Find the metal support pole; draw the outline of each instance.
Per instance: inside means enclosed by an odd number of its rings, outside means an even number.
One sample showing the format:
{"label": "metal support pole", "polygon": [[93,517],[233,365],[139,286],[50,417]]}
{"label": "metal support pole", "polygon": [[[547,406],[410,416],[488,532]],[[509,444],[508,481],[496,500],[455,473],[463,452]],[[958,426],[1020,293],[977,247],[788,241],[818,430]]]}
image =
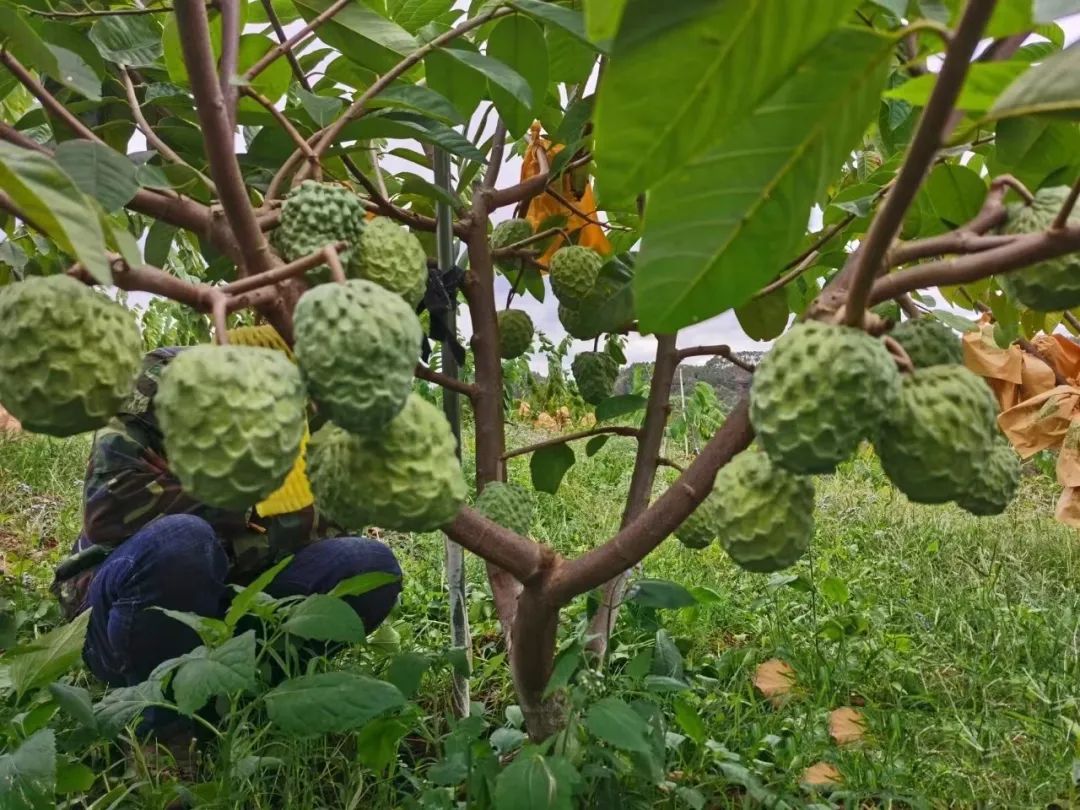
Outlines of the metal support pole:
{"label": "metal support pole", "polygon": [[[452,645],[465,650],[471,666],[471,646],[466,597],[464,555],[463,547],[445,537],[445,549]],[[437,202],[437,245],[439,270],[445,273],[454,265],[454,257],[452,212],[448,203],[441,200]],[[461,433],[459,393],[443,388],[442,393],[444,413],[456,438],[459,461],[461,456]],[[468,678],[455,672],[453,679],[453,704],[458,716],[467,717],[470,711],[470,691]],[[450,159],[446,151],[437,147],[434,151],[435,184],[451,193]],[[441,350],[442,372],[456,379],[459,373],[457,361],[448,342],[444,341]],[[456,332],[456,300],[447,314],[446,325],[451,335]]]}

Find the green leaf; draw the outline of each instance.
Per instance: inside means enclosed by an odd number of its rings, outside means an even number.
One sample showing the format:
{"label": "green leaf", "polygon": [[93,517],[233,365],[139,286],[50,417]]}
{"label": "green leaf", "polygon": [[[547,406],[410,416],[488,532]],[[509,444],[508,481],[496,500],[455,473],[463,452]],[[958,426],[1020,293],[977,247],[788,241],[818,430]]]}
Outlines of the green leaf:
{"label": "green leaf", "polygon": [[54,682],[48,685],[49,692],[63,710],[81,725],[91,730],[96,728],[96,722],[94,717],[92,703],[89,692],[84,688],[59,682]]}
{"label": "green leaf", "polygon": [[341,581],[330,591],[329,595],[338,598],[363,595],[385,585],[396,582],[400,582],[401,576],[379,571],[374,571],[353,576]]}
{"label": "green leaf", "polygon": [[[959,109],[971,112],[981,112],[990,109],[1005,89],[1028,69],[1029,65],[1022,62],[1008,61],[1004,62],[975,63],[970,66],[967,77],[955,106]],[[916,107],[925,107],[937,81],[937,74],[928,73],[886,91],[884,97],[892,99],[903,100]]]}
{"label": "green leaf", "polygon": [[90,28],[88,37],[105,60],[119,65],[140,67],[145,66],[153,66],[163,54],[162,29],[154,20],[152,15],[119,15],[98,18]]}
{"label": "green leaf", "polygon": [[93,101],[101,101],[101,82],[93,70],[80,55],[63,47],[46,43],[14,7],[0,4],[0,46],[7,48],[27,67],[46,74],[58,82]]}
{"label": "green leaf", "polygon": [[386,679],[400,690],[404,696],[411,698],[418,690],[421,684],[423,675],[431,666],[431,661],[429,657],[415,652],[407,652],[394,657],[390,664],[386,673]]}
{"label": "green leaf", "polygon": [[359,763],[378,773],[384,772],[396,761],[401,740],[413,727],[394,717],[384,717],[369,721],[355,736],[356,758]]}
{"label": "green leaf", "polygon": [[682,656],[670,635],[665,629],[661,629],[656,632],[654,653],[651,667],[652,675],[672,678],[681,682],[685,674]]}
{"label": "green leaf", "polygon": [[57,794],[64,795],[89,791],[95,782],[96,776],[95,771],[79,761],[65,757],[57,762],[55,790]]}
{"label": "green leaf", "polygon": [[[273,103],[284,97],[292,80],[292,73],[288,61],[284,59],[278,59],[258,75],[250,84],[251,88],[264,96]],[[274,47],[276,43],[268,37],[256,34],[245,34],[240,37],[237,64],[237,74],[241,75]],[[268,114],[260,103],[251,98],[241,97],[238,101],[238,111],[264,117]]]}
{"label": "green leaf", "polygon": [[820,588],[822,595],[828,602],[838,605],[846,604],[850,599],[850,593],[846,581],[838,577],[831,576],[823,579],[820,584]]}
{"label": "green leaf", "polygon": [[[187,68],[184,60],[179,27],[175,15],[168,15],[164,27],[162,39],[163,49],[163,58],[170,81],[181,86],[187,86],[189,82]],[[220,16],[216,15],[210,18],[209,29],[212,48],[216,58],[220,55],[221,41],[221,23]]]}
{"label": "green leaf", "polygon": [[990,111],[988,118],[994,120],[1010,117],[1051,113],[1077,113],[1080,109],[1080,43],[1075,43],[1067,49],[1051,56],[1019,78],[1002,93]]}
{"label": "green leaf", "polygon": [[932,312],[935,317],[947,326],[962,333],[978,331],[978,326],[973,322],[954,313],[944,310],[935,309]]}
{"label": "green leaf", "polygon": [[[371,114],[349,124],[344,128],[341,140],[351,140],[366,141],[378,138],[393,138],[414,139],[444,148],[452,154],[471,160],[483,160],[483,154],[474,145],[458,132],[439,122],[410,113],[398,112]],[[349,149],[361,148],[366,150],[366,145],[354,146]],[[339,153],[342,149],[338,147],[329,151]]]}
{"label": "green leaf", "polygon": [[449,51],[469,49],[475,53],[475,46],[459,40],[455,44],[455,48],[445,48],[431,52],[424,59],[426,80],[428,87],[450,100],[462,116],[467,117],[472,115],[487,91],[487,80],[483,74],[453,56]]}
{"label": "green leaf", "polygon": [[159,220],[155,220],[148,231],[144,247],[145,260],[148,264],[159,267],[163,267],[167,264],[169,255],[178,229],[177,227]]}
{"label": "green leaf", "polygon": [[667,580],[647,579],[641,579],[635,581],[628,591],[626,599],[644,606],[660,609],[678,609],[694,605],[697,601],[693,594],[681,585]]}
{"label": "green leaf", "polygon": [[[553,25],[591,47],[591,42],[585,28],[585,18],[581,11],[541,0],[511,0],[510,5],[549,24]],[[615,5],[613,0],[606,1]]]}
{"label": "green leaf", "polygon": [[592,734],[620,750],[649,754],[652,749],[648,739],[649,727],[645,720],[624,701],[613,696],[602,699],[589,708],[585,718],[585,726]]}
{"label": "green leaf", "polygon": [[905,237],[912,236],[924,237],[946,232],[970,221],[980,210],[987,193],[986,183],[974,170],[958,164],[939,164],[931,173],[920,190],[905,222]]}
{"label": "green leaf", "polygon": [[592,437],[586,444],[586,455],[591,458],[597,454],[607,442],[611,438],[610,434],[605,434]]}
{"label": "green leaf", "polygon": [[675,719],[686,735],[699,744],[705,741],[707,734],[707,729],[699,711],[690,706],[683,698],[675,698],[673,703]]}
{"label": "green leaf", "polygon": [[573,450],[566,443],[542,448],[532,453],[530,461],[530,469],[533,487],[539,491],[555,494],[565,474],[575,462],[576,458]]}
{"label": "green leaf", "polygon": [[233,598],[224,619],[225,623],[231,628],[235,626],[242,616],[246,615],[250,608],[258,597],[280,572],[291,563],[293,558],[291,554],[263,572]]}
{"label": "green leaf", "polygon": [[1071,183],[1080,169],[1080,130],[1072,123],[1036,117],[1023,117],[999,121],[995,128],[996,140],[990,163],[992,174],[1011,173],[1031,189]]}
{"label": "green leaf", "polygon": [[579,778],[576,770],[568,760],[555,756],[544,757],[536,748],[522,753],[498,775],[495,786],[494,810],[570,810],[574,807],[573,798],[573,788]]}
{"label": "green leaf", "polygon": [[363,640],[367,635],[363,622],[352,607],[341,599],[333,596],[322,594],[315,594],[308,597],[294,607],[282,627],[286,631],[301,638],[328,641],[355,643]]}
{"label": "green leaf", "polygon": [[0,806],[7,810],[44,810],[55,806],[54,796],[56,779],[56,746],[54,732],[50,729],[42,729],[28,738],[12,752],[0,755]]}
{"label": "green leaf", "polygon": [[160,682],[156,680],[148,680],[134,686],[109,689],[94,708],[94,719],[100,734],[107,739],[115,737],[131,720],[148,706],[163,701]]}
{"label": "green leaf", "polygon": [[812,204],[819,198],[878,109],[892,42],[865,30],[842,29],[827,39],[777,92],[751,116],[718,140],[714,147],[650,193],[641,253],[636,268],[635,299],[642,332],[671,332],[744,303],[791,257],[803,236]]}
{"label": "green leaf", "polygon": [[790,314],[785,289],[779,289],[765,296],[752,298],[746,303],[734,310],[740,325],[748,337],[754,340],[763,341],[773,340],[785,331]]}
{"label": "green leaf", "polygon": [[349,731],[358,729],[377,716],[402,708],[406,700],[397,688],[386,682],[353,672],[338,671],[294,678],[286,681],[265,695],[265,701],[270,720],[284,732],[299,736]]}
{"label": "green leaf", "polygon": [[[319,39],[359,65],[381,73],[388,70],[419,47],[417,40],[404,28],[380,14],[363,2],[354,2],[347,5],[329,20],[321,25],[318,31]],[[294,0],[296,7],[308,22],[330,6],[334,0]]]}
{"label": "green leaf", "polygon": [[389,17],[403,28],[411,33],[416,34],[420,29],[448,13],[453,5],[453,0],[388,0],[387,7]]}
{"label": "green leaf", "polygon": [[493,79],[490,89],[492,99],[511,136],[518,137],[528,130],[546,96],[549,71],[547,45],[542,28],[526,16],[512,15],[498,21],[489,35],[486,51],[487,56],[509,67],[526,81],[530,93],[527,100]]}
{"label": "green leaf", "polygon": [[[636,0],[628,4],[599,92],[596,116],[596,147],[599,188],[603,197],[626,199],[650,187],[714,144],[718,137],[734,129],[784,82],[793,80],[825,38],[856,4],[856,0],[817,0],[812,3],[792,3],[787,0],[758,0],[754,2],[693,2],[679,8],[673,20],[672,5]],[[863,69],[858,52],[850,58],[857,69]]]}
{"label": "green leaf", "polygon": [[[563,82],[569,84],[579,84],[587,81],[597,61],[597,52],[592,46],[583,43],[560,28],[548,28],[545,33],[549,62],[549,73],[551,82]],[[591,95],[588,100],[591,104]]]}
{"label": "green leaf", "polygon": [[56,162],[81,191],[97,199],[105,211],[112,212],[121,208],[134,197],[139,188],[136,166],[125,156],[103,144],[82,140],[71,140],[60,143],[54,154]]}
{"label": "green leaf", "polygon": [[628,0],[585,0],[585,19],[586,33],[590,40],[599,46],[608,49],[618,30]]}
{"label": "green leaf", "polygon": [[639,395],[629,394],[610,397],[596,406],[595,416],[598,422],[604,421],[640,411],[646,407],[646,399]]}
{"label": "green leaf", "polygon": [[86,610],[70,622],[57,627],[34,640],[35,650],[14,658],[8,666],[8,675],[17,695],[21,697],[34,688],[47,684],[65,673],[80,660],[91,611]]}
{"label": "green leaf", "polygon": [[213,649],[200,647],[190,653],[176,671],[172,683],[176,705],[181,712],[189,716],[205,706],[210,697],[245,691],[254,687],[256,675],[255,644],[255,630],[250,630]]}
{"label": "green leaf", "polygon": [[464,124],[466,120],[446,97],[426,86],[397,83],[392,85],[373,99],[368,106],[373,109],[383,107],[393,107],[409,109],[452,125]]}
{"label": "green leaf", "polygon": [[322,127],[328,126],[340,113],[344,106],[343,99],[310,93],[300,87],[296,87],[294,91],[304,111],[310,116],[317,126]]}
{"label": "green leaf", "polygon": [[571,678],[584,662],[582,656],[582,645],[576,641],[569,645],[566,649],[559,653],[554,662],[551,673],[542,697],[546,699],[562,689],[569,683]]}
{"label": "green leaf", "polygon": [[511,98],[523,108],[531,109],[534,102],[531,89],[526,79],[514,70],[499,60],[486,55],[456,48],[450,48],[443,51],[454,59],[481,74],[487,79],[493,92],[497,89],[505,92],[505,97]]}

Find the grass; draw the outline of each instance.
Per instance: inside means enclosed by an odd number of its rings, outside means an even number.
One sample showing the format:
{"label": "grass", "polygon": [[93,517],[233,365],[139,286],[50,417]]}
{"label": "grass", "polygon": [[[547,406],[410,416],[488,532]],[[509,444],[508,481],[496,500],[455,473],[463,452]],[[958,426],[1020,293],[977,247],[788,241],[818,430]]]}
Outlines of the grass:
{"label": "grass", "polygon": [[[1080,805],[1073,774],[1080,751],[1080,641],[1080,538],[1052,518],[1057,487],[1047,475],[1031,470],[1016,501],[1004,516],[978,520],[952,506],[924,507],[910,504],[891,488],[870,454],[849,461],[836,476],[818,479],[817,532],[810,557],[774,577],[745,574],[732,565],[718,546],[694,553],[669,540],[644,562],[640,574],[703,589],[705,603],[678,611],[655,611],[628,604],[615,640],[606,679],[583,679],[594,694],[646,695],[644,675],[663,663],[653,649],[661,627],[680,650],[690,690],[659,695],[669,721],[668,781],[662,786],[623,784],[620,802],[633,807],[683,807],[677,788],[694,787],[714,808],[783,801],[798,807],[812,800],[798,784],[803,769],[821,760],[835,764],[845,781],[832,800],[855,805],[930,807],[1067,807]],[[0,526],[6,576],[47,585],[48,567],[78,530],[80,486],[88,443],[29,438],[0,440]],[[594,457],[586,460],[583,446],[557,497],[541,494],[535,534],[569,555],[591,547],[617,526],[630,473],[631,442],[614,438]],[[395,621],[407,649],[442,649],[448,636],[438,535],[390,536],[405,571],[407,587]],[[469,560],[470,608],[475,644],[473,699],[483,701],[488,722],[499,726],[513,696],[479,560]],[[784,660],[796,671],[793,694],[779,709],[762,700],[751,684],[756,665],[774,656]],[[856,706],[866,719],[865,740],[842,749],[828,738],[828,712],[841,706]],[[450,710],[446,675],[428,676],[419,701],[436,736]],[[580,599],[564,613],[567,635],[584,621],[585,601]],[[391,806],[387,784],[366,795],[365,806]],[[528,459],[514,459],[510,478],[528,483]],[[529,442],[529,429],[511,427],[510,446]]]}

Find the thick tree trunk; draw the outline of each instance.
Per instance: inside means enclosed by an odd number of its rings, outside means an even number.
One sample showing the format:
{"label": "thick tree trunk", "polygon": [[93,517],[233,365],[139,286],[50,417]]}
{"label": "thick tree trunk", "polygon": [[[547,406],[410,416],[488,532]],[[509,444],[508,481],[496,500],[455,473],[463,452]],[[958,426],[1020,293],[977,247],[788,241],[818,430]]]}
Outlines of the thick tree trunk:
{"label": "thick tree trunk", "polygon": [[544,599],[541,584],[523,589],[518,602],[513,632],[516,642],[510,649],[511,672],[528,733],[533,740],[539,742],[560,731],[565,725],[565,704],[560,695],[545,698],[544,693],[551,676],[556,649],[560,606]]}

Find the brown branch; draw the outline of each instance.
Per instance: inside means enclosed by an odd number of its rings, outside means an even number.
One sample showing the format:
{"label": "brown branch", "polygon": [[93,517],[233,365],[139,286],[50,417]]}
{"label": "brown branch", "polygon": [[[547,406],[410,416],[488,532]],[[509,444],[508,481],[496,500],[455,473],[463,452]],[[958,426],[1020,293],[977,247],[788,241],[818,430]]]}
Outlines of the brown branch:
{"label": "brown branch", "polygon": [[483,187],[489,189],[495,188],[505,151],[507,129],[505,124],[501,118],[496,118],[495,130],[491,138],[491,149],[482,183]]}
{"label": "brown branch", "polygon": [[679,478],[646,510],[601,546],[556,568],[545,585],[545,596],[557,604],[564,604],[637,564],[679,526],[710,492],[718,470],[749,445],[753,438],[753,431],[750,425],[747,400],[743,399],[735,406],[723,425]]}
{"label": "brown branch", "polygon": [[1070,311],[1067,310],[1063,312],[1063,319],[1078,333],[1080,333],[1080,319]]}
{"label": "brown branch", "polygon": [[685,472],[685,468],[681,465],[672,460],[665,457],[659,457],[656,461],[657,467],[664,466],[669,467],[681,473]]}
{"label": "brown branch", "polygon": [[1063,376],[1059,372],[1053,363],[1044,355],[1029,341],[1023,337],[1018,337],[1015,342],[1025,352],[1031,355],[1045,364],[1053,373],[1055,380],[1055,385],[1063,385],[1068,384],[1068,380]]}
{"label": "brown branch", "polygon": [[751,374],[755,372],[756,366],[738,357],[728,345],[710,345],[689,347],[678,350],[678,360],[681,362],[691,357],[702,356],[720,356]]}
{"label": "brown branch", "polygon": [[639,438],[641,434],[640,429],[624,426],[602,426],[559,436],[509,451],[502,454],[502,459],[506,460],[515,457],[528,454],[547,447],[560,445],[585,438],[606,434],[617,435]]}
{"label": "brown branch", "polygon": [[266,271],[274,265],[274,259],[256,218],[235,153],[232,127],[216,73],[206,8],[193,0],[177,4],[176,14],[184,58],[197,108],[211,174],[218,189],[220,201],[239,248],[242,260],[238,270],[240,276]]}
{"label": "brown branch", "polygon": [[1074,183],[1067,198],[1064,202],[1051,227],[1052,229],[1059,230],[1066,226],[1080,196],[1080,177]]}
{"label": "brown branch", "polygon": [[453,540],[475,554],[509,572],[520,582],[529,582],[551,564],[556,555],[551,550],[508,529],[490,520],[471,507],[465,506],[443,530]]}
{"label": "brown branch", "polygon": [[974,218],[956,230],[929,238],[900,243],[892,247],[886,254],[885,264],[890,267],[906,264],[919,259],[955,253],[973,253],[999,246],[1013,240],[1011,236],[986,236],[985,234],[1003,223],[1007,214],[1004,199],[1005,190],[1012,184],[1013,178],[1004,176],[992,182],[982,207]]}
{"label": "brown branch", "polygon": [[541,172],[515,185],[493,191],[490,197],[489,203],[492,210],[509,205],[516,204],[526,199],[534,197],[544,191],[549,181],[549,172]]}
{"label": "brown branch", "polygon": [[[294,76],[298,83],[308,92],[312,92],[312,87],[291,46],[286,46],[288,36],[282,25],[273,5],[273,0],[261,0],[261,4],[269,22],[274,31],[280,46],[285,46],[284,54],[289,63]],[[250,81],[246,73],[243,79]]]}
{"label": "brown branch", "polygon": [[753,299],[759,299],[779,290],[796,279],[813,266],[819,255],[818,251],[816,249],[803,257],[802,261],[786,273],[769,284],[754,294]]}
{"label": "brown branch", "polygon": [[249,86],[245,86],[243,90],[244,95],[252,99],[266,109],[297,147],[310,161],[317,165],[319,160],[304,137],[295,127],[285,114],[275,106],[272,101]]}
{"label": "brown branch", "polygon": [[246,4],[247,0],[221,0],[217,3],[221,25],[221,51],[218,62],[218,81],[226,112],[231,128],[235,131],[237,110],[237,86],[234,82],[238,60],[240,33],[240,3]]}
{"label": "brown branch", "polygon": [[276,267],[258,274],[250,275],[224,285],[223,290],[230,295],[235,295],[281,282],[301,275],[305,272],[327,262],[329,250],[343,250],[348,247],[348,243],[344,241],[339,241],[287,264]]}
{"label": "brown branch", "polygon": [[942,142],[945,126],[953,109],[970,66],[970,60],[996,4],[996,0],[970,0],[948,49],[934,88],[892,189],[879,209],[862,244],[854,254],[848,275],[850,282],[844,320],[849,326],[862,326],[867,297],[882,268],[882,262]]}
{"label": "brown branch", "polygon": [[417,364],[414,373],[416,377],[444,388],[472,398],[476,392],[476,386],[467,382],[442,373],[421,364]]}
{"label": "brown branch", "polygon": [[919,307],[908,294],[902,294],[893,299],[903,313],[910,319],[915,319],[922,316],[922,312]]}
{"label": "brown branch", "polygon": [[[272,48],[243,74],[243,78],[246,82],[250,82],[281,56],[287,54],[294,58],[293,50],[300,45],[307,39],[323,24],[349,5],[352,0],[337,0],[286,40]],[[269,0],[265,0],[264,5],[271,8]],[[278,22],[276,28],[284,33]],[[277,19],[275,14],[272,21]]]}
{"label": "brown branch", "polygon": [[41,104],[47,113],[58,119],[80,137],[99,143],[105,142],[62,104],[6,49],[0,48],[0,61],[15,77]]}

